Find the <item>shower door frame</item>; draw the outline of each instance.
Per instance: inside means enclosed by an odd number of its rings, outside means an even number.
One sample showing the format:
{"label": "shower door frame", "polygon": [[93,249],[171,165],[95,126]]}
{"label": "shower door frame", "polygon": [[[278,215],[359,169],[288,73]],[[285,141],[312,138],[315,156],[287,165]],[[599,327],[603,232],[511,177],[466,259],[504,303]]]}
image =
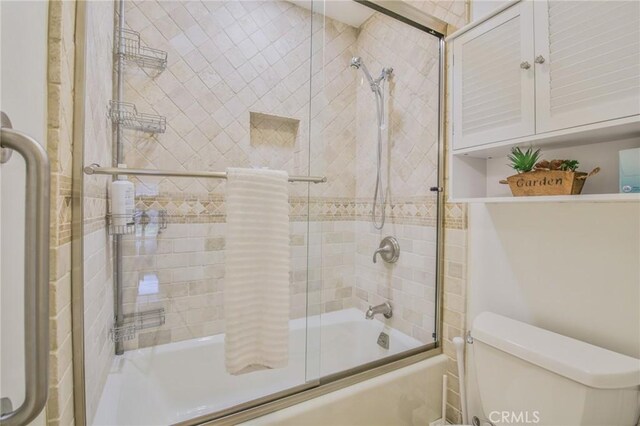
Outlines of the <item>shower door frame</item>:
{"label": "shower door frame", "polygon": [[[437,187],[431,187],[437,198],[436,241],[436,310],[434,342],[388,357],[311,381],[307,383],[237,405],[228,409],[193,418],[176,424],[182,426],[206,424],[225,425],[234,425],[317,397],[436,356],[443,352],[441,339],[442,333],[444,250],[444,210],[445,128],[446,46],[444,38],[450,31],[449,25],[440,19],[420,11],[404,2],[388,0],[352,0],[438,38],[439,48],[438,160]],[[76,2],[74,123],[72,170],[72,240],[71,244],[72,318],[73,386],[74,414],[76,425],[86,425],[86,403],[84,335],[84,287],[83,208],[85,99],[86,23],[86,2]]]}

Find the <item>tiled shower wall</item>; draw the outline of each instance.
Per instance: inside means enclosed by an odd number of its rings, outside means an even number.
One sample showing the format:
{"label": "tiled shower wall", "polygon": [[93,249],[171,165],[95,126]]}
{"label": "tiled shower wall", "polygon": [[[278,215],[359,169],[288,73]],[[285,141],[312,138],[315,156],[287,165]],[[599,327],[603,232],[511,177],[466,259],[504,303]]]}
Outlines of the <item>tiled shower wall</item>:
{"label": "tiled shower wall", "polygon": [[47,135],[46,148],[50,163],[51,179],[49,302],[50,316],[49,322],[50,338],[49,365],[49,396],[46,407],[47,426],[74,425],[73,375],[72,354],[71,259],[71,195],[74,69],[75,49],[74,43],[75,29],[75,1],[50,1],[48,7],[48,25],[47,110]]}
{"label": "tiled shower wall", "polygon": [[[375,14],[361,26],[356,45],[357,53],[376,77],[384,67],[393,67],[393,73],[386,87],[384,143],[382,174],[385,185],[384,195],[388,199],[387,222],[382,230],[375,229],[368,214],[359,218],[356,235],[357,243],[355,305],[362,310],[389,300],[394,308],[394,316],[388,321],[393,327],[426,343],[434,341],[435,321],[436,246],[436,199],[428,187],[438,185],[439,40],[426,33],[382,14]],[[358,201],[372,203],[377,163],[377,120],[374,96],[366,83],[357,86],[357,108],[356,196]],[[380,261],[374,264],[370,258],[381,240],[389,234],[398,238],[401,252],[398,262],[392,266]]]}
{"label": "tiled shower wall", "polygon": [[[126,25],[140,33],[144,44],[169,51],[169,66],[158,75],[127,66],[125,99],[135,103],[140,111],[167,115],[167,133],[153,137],[137,132],[126,132],[125,158],[128,167],[195,170],[224,170],[228,167],[269,167],[287,170],[291,174],[308,174],[309,131],[313,132],[314,158],[330,181],[313,188],[313,219],[322,220],[316,226],[335,229],[346,225],[323,223],[328,220],[351,219],[352,214],[337,206],[336,199],[353,200],[356,176],[351,165],[355,156],[355,76],[349,72],[338,74],[338,68],[344,69],[352,54],[350,47],[355,43],[357,29],[316,15],[312,23],[311,13],[288,2],[127,2]],[[167,315],[167,325],[127,343],[128,348],[196,337],[222,331],[221,292],[224,252],[224,182],[212,179],[148,179],[136,180],[139,208],[153,214],[160,210],[167,210],[168,228],[157,235],[127,239],[127,246],[125,312],[163,307]],[[306,272],[309,268],[310,287],[316,291],[309,310],[316,313],[351,306],[354,252],[339,254],[325,252],[315,257],[316,267],[307,268],[307,184],[291,184],[292,254],[291,292],[291,318],[307,315]],[[328,43],[324,50],[317,43],[313,61],[314,78],[310,79],[312,30],[315,41]],[[141,295],[152,290],[140,290],[150,279],[159,281],[158,293]],[[343,242],[354,247],[353,223]],[[322,77],[327,68],[337,77],[326,84]],[[328,287],[322,293],[330,299],[320,299],[322,278]],[[210,313],[201,315],[182,313],[207,309]],[[157,240],[157,246],[147,246],[149,238]],[[206,298],[195,297],[202,289],[206,290]],[[314,118],[310,128],[309,120],[310,108]],[[314,91],[310,107],[309,90]],[[220,243],[207,245],[212,238]]]}
{"label": "tiled shower wall", "polygon": [[[124,245],[125,291],[125,312],[164,308],[166,313],[166,324],[149,332],[140,332],[135,339],[125,342],[125,349],[149,346],[216,334],[224,332],[223,299],[224,271],[225,223],[200,223],[196,224],[170,224],[166,229],[159,232],[152,225],[134,236],[127,236]],[[291,297],[290,314],[291,318],[305,317],[307,313],[307,299],[309,294],[309,310],[314,314],[350,306],[351,288],[343,283],[353,281],[354,235],[346,229],[352,227],[353,222],[311,222],[295,221],[290,224],[291,258],[292,269],[290,275]],[[307,265],[307,245],[309,245],[309,269]],[[309,283],[307,286],[307,268],[309,275]],[[326,243],[321,244],[322,237]]]}
{"label": "tiled shower wall", "polygon": [[[435,200],[428,187],[437,184],[438,41],[425,33],[377,13],[358,29],[307,11],[286,2],[128,2],[125,23],[140,32],[144,44],[169,51],[169,68],[158,75],[132,66],[127,68],[125,100],[134,102],[141,111],[167,115],[168,131],[155,137],[137,132],[127,132],[126,161],[129,167],[195,170],[223,170],[229,166],[282,168],[293,174],[305,174],[311,148],[311,173],[327,175],[328,183],[311,187],[311,204],[307,206],[305,185],[291,184],[292,230],[308,219],[322,221],[322,256],[306,265],[306,257],[293,258],[291,317],[307,314],[303,272],[309,269],[310,291],[322,284],[321,300],[310,300],[310,314],[357,306],[361,310],[386,298],[393,300],[397,315],[392,322],[403,331],[428,342],[432,341],[435,291]],[[167,325],[128,343],[129,348],[185,339],[223,330],[220,293],[223,278],[224,216],[223,183],[215,179],[137,179],[138,207],[152,214],[166,209],[169,228],[158,235],[144,236],[158,241],[156,245],[133,238],[128,241],[126,312],[163,307],[167,313]],[[374,73],[386,65],[396,69],[387,89],[389,156],[388,225],[382,234],[367,226],[375,175],[375,103],[369,86],[360,84],[361,75],[347,66],[352,56],[361,55]],[[419,232],[406,231],[400,264],[392,266],[371,263],[370,255],[385,234],[405,234],[404,225]],[[297,120],[298,135],[291,142],[291,126],[256,129],[255,113]],[[157,280],[158,293],[141,294],[141,287]],[[292,244],[307,245],[305,231],[292,235]],[[206,316],[177,314],[211,307]],[[209,305],[195,296],[206,287]],[[460,211],[455,205],[448,209],[450,220]],[[208,235],[219,243],[207,246]],[[313,40],[313,55],[310,63],[310,36]],[[171,242],[172,233],[183,236]],[[395,285],[382,285],[385,279]],[[270,131],[272,139],[263,138]]]}
{"label": "tiled shower wall", "polygon": [[[87,420],[91,423],[114,356],[114,346],[109,334],[113,323],[114,314],[113,301],[113,285],[112,240],[107,231],[105,217],[107,209],[107,188],[111,179],[107,176],[84,175],[83,219],[84,227],[84,330],[86,405]],[[86,47],[89,59],[86,63],[85,94],[84,164],[98,163],[105,166],[111,166],[112,136],[111,122],[106,117],[105,108],[112,96],[112,84],[111,73],[113,57],[113,27],[114,5],[110,2],[88,2],[86,6]]]}
{"label": "tiled shower wall", "polygon": [[[127,2],[126,26],[140,32],[144,44],[169,51],[169,68],[160,74],[131,65],[127,67],[125,99],[135,103],[140,111],[166,115],[168,126],[167,133],[154,136],[138,132],[126,132],[125,156],[128,167],[188,170],[223,170],[227,167],[276,167],[294,174],[326,174],[328,183],[311,187],[311,200],[307,205],[306,185],[291,184],[292,274],[292,318],[351,307],[365,308],[388,297],[394,301],[394,326],[426,342],[432,340],[434,310],[435,256],[435,198],[429,195],[428,187],[436,184],[438,71],[436,39],[377,13],[359,29],[316,15],[285,2]],[[217,180],[144,178],[136,181],[138,209],[154,213],[167,210],[168,228],[155,235],[151,225],[144,238],[127,237],[126,248],[126,312],[164,306],[168,317],[165,327],[142,334],[126,345],[128,349],[195,337],[222,331],[221,292],[224,252],[224,184]],[[396,72],[388,87],[390,119],[388,131],[391,142],[388,223],[383,233],[372,230],[369,219],[374,180],[375,151],[373,97],[366,85],[360,85],[361,74],[348,68],[349,59],[356,54],[363,57],[374,74],[383,66],[393,66]],[[371,255],[381,238],[388,234],[399,236],[403,252],[399,265],[371,264]],[[463,2],[413,2],[416,7],[458,25],[465,19]],[[261,126],[251,113],[275,115],[297,124],[297,134],[291,139],[292,126]],[[457,229],[465,228],[465,210],[456,205],[447,205],[447,227]],[[458,265],[445,270],[454,278],[462,274]],[[454,307],[444,317],[457,325]],[[445,329],[446,337],[460,330],[456,327]],[[460,305],[459,300],[449,297],[446,303]],[[306,230],[306,219],[311,219],[310,234]],[[310,257],[301,256],[309,244]]]}
{"label": "tiled shower wall", "polygon": [[[70,313],[70,235],[70,177],[71,139],[73,114],[72,101],[75,22],[75,1],[51,1],[50,5],[49,28],[49,131],[47,145],[52,167],[52,202],[57,208],[52,214],[52,271],[51,284],[52,312],[51,325],[56,331],[52,335],[50,396],[47,406],[48,425],[73,424],[73,397]],[[445,238],[445,293],[444,334],[445,352],[450,358],[449,366],[450,384],[448,419],[459,422],[459,395],[451,337],[462,334],[464,327],[466,220],[466,212],[461,206],[447,205],[447,230]],[[318,265],[321,249],[334,253],[341,244],[343,225],[352,230],[348,217],[362,216],[366,207],[346,197],[333,203],[316,202],[310,206],[317,218],[339,218],[338,222],[327,220],[312,226],[311,240],[317,240],[320,232],[326,238],[322,247],[315,243],[311,249],[310,266]],[[344,179],[333,179],[324,187],[331,198],[349,194],[349,185],[355,185],[355,180],[349,180],[350,171],[340,159],[343,155],[334,155],[334,162],[327,154],[327,160],[315,157],[312,172],[323,172],[330,176],[345,174]],[[459,27],[465,23],[465,1],[427,1],[417,0],[408,2],[415,7]],[[95,203],[96,211],[84,219],[87,230],[105,235],[104,216],[106,209],[105,186],[99,185],[96,192],[88,195],[86,202]],[[337,101],[329,116],[340,119],[349,112],[349,91],[338,90],[349,83],[334,83],[335,97],[326,96]],[[347,137],[351,121],[342,124],[326,134],[328,147],[338,152],[346,146],[346,152],[350,152],[349,144],[338,143],[333,136]],[[111,84],[111,65],[105,63],[94,70],[95,84]],[[101,124],[106,112],[106,98],[101,101],[89,102],[95,109],[87,119]],[[346,34],[357,31],[334,21],[335,28],[340,29],[333,38],[335,45],[345,43]],[[169,19],[159,9],[145,5],[150,16],[165,20]],[[292,244],[300,244],[302,229],[293,225]],[[87,400],[98,400],[101,389],[95,389],[87,394]],[[311,274],[310,287],[320,286],[318,275]],[[342,59],[351,55],[346,52],[334,62],[333,66],[340,68]],[[343,271],[334,275],[337,284],[349,267],[342,265]],[[99,243],[106,252],[110,240],[105,236],[105,245]],[[110,46],[102,45],[101,52],[110,52]],[[110,291],[111,283],[105,281],[104,290]],[[414,223],[415,217],[406,217],[405,222]],[[98,160],[108,164],[108,156]],[[324,272],[325,287],[329,274]],[[326,106],[326,100],[315,99],[322,104]],[[104,43],[110,42],[110,36],[105,36]],[[347,242],[342,249],[351,250]],[[93,139],[88,139],[84,145],[90,145]],[[105,297],[106,304],[110,304],[110,297]],[[340,259],[336,256],[333,261],[339,264]],[[112,24],[108,17],[103,23]],[[191,211],[183,207],[180,212]],[[340,78],[351,75],[345,72]],[[97,159],[86,158],[90,163]],[[93,6],[101,2],[89,2]],[[186,199],[186,203],[197,204]],[[350,302],[343,300],[343,306]]]}

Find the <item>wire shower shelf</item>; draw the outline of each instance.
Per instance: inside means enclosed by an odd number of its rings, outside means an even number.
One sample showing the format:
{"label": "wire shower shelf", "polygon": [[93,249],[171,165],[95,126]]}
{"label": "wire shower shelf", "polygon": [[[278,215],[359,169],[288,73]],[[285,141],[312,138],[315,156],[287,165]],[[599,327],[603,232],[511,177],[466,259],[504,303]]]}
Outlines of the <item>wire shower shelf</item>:
{"label": "wire shower shelf", "polygon": [[126,128],[151,133],[164,133],[166,130],[166,117],[158,115],[142,113],[138,112],[134,103],[110,101],[108,115],[113,122],[121,125]]}
{"label": "wire shower shelf", "polygon": [[155,327],[159,327],[165,324],[165,311],[163,307],[156,309],[129,314],[125,314],[123,320],[123,324],[112,328],[110,332],[111,337],[114,342],[120,342],[134,339],[138,331]]}
{"label": "wire shower shelf", "polygon": [[127,29],[120,29],[121,52],[117,51],[118,47],[116,45],[116,54],[122,54],[126,61],[135,63],[142,67],[156,69],[161,71],[165,69],[167,65],[167,52],[162,50],[148,47],[141,44],[140,35],[138,32]]}
{"label": "wire shower shelf", "polygon": [[107,213],[106,218],[108,227],[109,235],[127,235],[135,233],[136,227],[135,216],[131,215],[118,215]]}

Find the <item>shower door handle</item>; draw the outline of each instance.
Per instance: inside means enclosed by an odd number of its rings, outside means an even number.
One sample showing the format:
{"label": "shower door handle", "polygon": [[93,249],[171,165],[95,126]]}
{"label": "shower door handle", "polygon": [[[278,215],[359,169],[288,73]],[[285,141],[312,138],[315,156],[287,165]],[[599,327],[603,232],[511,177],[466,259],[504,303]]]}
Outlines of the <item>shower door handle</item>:
{"label": "shower door handle", "polygon": [[15,426],[27,424],[37,417],[44,407],[48,396],[49,319],[49,245],[50,171],[48,158],[45,150],[36,140],[20,132],[11,129],[9,120],[3,120],[0,132],[0,147],[12,150],[24,158],[26,165],[26,177],[24,279],[24,329],[25,395],[24,402],[16,409],[0,415],[0,426]]}

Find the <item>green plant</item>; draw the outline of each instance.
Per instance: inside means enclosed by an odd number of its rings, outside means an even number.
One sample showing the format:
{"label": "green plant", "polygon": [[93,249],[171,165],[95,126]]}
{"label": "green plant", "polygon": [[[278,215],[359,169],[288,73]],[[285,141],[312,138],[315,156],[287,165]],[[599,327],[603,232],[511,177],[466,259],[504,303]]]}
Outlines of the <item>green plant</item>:
{"label": "green plant", "polygon": [[579,161],[577,160],[564,160],[560,166],[560,170],[567,171],[576,171],[579,165]]}
{"label": "green plant", "polygon": [[534,151],[532,147],[528,148],[524,153],[519,147],[513,147],[510,154],[508,156],[509,161],[511,162],[510,166],[519,173],[529,172],[533,169],[538,160],[540,156],[540,148]]}

